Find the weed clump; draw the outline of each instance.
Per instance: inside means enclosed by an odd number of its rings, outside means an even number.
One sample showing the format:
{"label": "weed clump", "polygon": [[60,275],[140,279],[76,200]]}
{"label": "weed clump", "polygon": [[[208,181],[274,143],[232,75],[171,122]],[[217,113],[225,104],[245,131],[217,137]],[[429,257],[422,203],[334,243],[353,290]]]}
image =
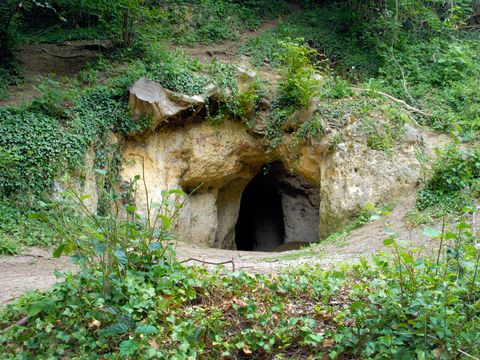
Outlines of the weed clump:
{"label": "weed clump", "polygon": [[451,145],[444,149],[437,151],[438,159],[433,166],[431,171],[431,175],[427,180],[422,190],[418,193],[417,202],[417,206],[421,211],[430,208],[435,208],[443,212],[457,212],[468,206],[475,206],[475,200],[480,197],[480,154],[477,149],[469,150],[462,150],[456,145]]}

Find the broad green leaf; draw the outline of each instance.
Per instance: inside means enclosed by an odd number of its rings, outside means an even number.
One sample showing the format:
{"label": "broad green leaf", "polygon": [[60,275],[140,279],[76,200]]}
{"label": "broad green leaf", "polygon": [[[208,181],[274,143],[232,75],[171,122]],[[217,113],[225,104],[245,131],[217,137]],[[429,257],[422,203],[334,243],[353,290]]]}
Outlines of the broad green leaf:
{"label": "broad green leaf", "polygon": [[65,249],[66,245],[67,244],[63,244],[61,245],[54,250],[53,255],[55,258],[59,258],[63,253]]}
{"label": "broad green leaf", "polygon": [[164,225],[167,229],[170,228],[171,224],[171,221],[167,216],[163,215],[158,215],[158,217],[162,220]]}
{"label": "broad green leaf", "polygon": [[29,220],[30,219],[40,220],[46,222],[48,221],[48,217],[44,214],[40,213],[30,213],[28,216]]}
{"label": "broad green leaf", "polygon": [[425,227],[423,231],[423,233],[425,236],[433,238],[438,237],[441,235],[441,231],[435,228],[429,227]]}
{"label": "broad green leaf", "polygon": [[54,203],[46,203],[42,201],[39,201],[38,203],[40,207],[54,207],[57,205]]}
{"label": "broad green leaf", "polygon": [[354,310],[362,308],[365,306],[365,303],[360,301],[356,301],[356,302],[351,303],[349,307],[351,309],[349,310]]}
{"label": "broad green leaf", "polygon": [[387,238],[383,240],[383,244],[386,246],[388,246],[392,244],[393,244],[394,240],[390,237],[388,238]]}
{"label": "broad green leaf", "polygon": [[116,249],[114,253],[115,256],[119,261],[122,266],[125,266],[128,262],[128,258],[126,253],[121,249]]}
{"label": "broad green leaf", "polygon": [[129,325],[123,322],[118,322],[111,325],[106,328],[99,331],[99,334],[102,336],[110,337],[128,332],[130,330]]}
{"label": "broad green leaf", "polygon": [[93,240],[92,243],[93,249],[94,249],[96,254],[103,254],[105,252],[106,248],[106,244],[102,243],[95,240]]}
{"label": "broad green leaf", "polygon": [[466,229],[470,229],[471,227],[472,226],[468,224],[461,222],[463,223],[460,223],[457,225],[457,229],[461,230]]}
{"label": "broad green leaf", "polygon": [[403,251],[399,253],[405,263],[409,264],[413,264],[414,262],[414,260],[411,255]]}
{"label": "broad green leaf", "polygon": [[125,356],[130,356],[134,355],[138,347],[138,345],[136,341],[132,340],[125,340],[121,342],[119,346],[120,351],[120,355]]}
{"label": "broad green leaf", "polygon": [[186,195],[186,194],[183,190],[177,189],[171,189],[173,190],[169,190],[168,193],[171,194]]}
{"label": "broad green leaf", "polygon": [[133,205],[132,204],[128,204],[124,206],[124,207],[127,212],[132,214],[136,212],[137,208]]}
{"label": "broad green leaf", "polygon": [[149,335],[158,333],[158,329],[155,326],[147,324],[140,324],[142,325],[138,325],[134,332],[138,334]]}
{"label": "broad green leaf", "polygon": [[159,249],[162,248],[162,244],[159,242],[153,242],[149,244],[148,248],[150,251],[154,251]]}

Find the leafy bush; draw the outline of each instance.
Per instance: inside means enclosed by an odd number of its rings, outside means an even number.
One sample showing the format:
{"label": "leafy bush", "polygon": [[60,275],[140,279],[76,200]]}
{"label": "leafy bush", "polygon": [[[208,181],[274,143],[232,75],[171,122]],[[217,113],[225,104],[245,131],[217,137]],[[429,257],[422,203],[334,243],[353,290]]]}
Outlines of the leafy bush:
{"label": "leafy bush", "polygon": [[317,54],[315,50],[302,43],[302,39],[297,41],[283,42],[280,43],[282,48],[279,54],[280,64],[280,70],[282,78],[279,85],[279,95],[283,103],[287,105],[303,107],[308,106],[312,98],[315,98],[319,93],[320,85],[315,66],[312,61]]}
{"label": "leafy bush", "polygon": [[[3,201],[0,206],[0,241],[7,250],[10,249],[10,253],[18,253],[21,246],[34,246],[47,247],[58,243],[59,237],[56,231],[47,224],[29,219],[28,214],[34,209],[19,209],[18,205]],[[63,209],[56,214],[64,218],[72,224],[79,223],[74,214]]]}
{"label": "leafy bush", "polygon": [[18,243],[7,238],[6,238],[0,234],[0,255],[14,255],[19,253],[20,251],[19,245]]}
{"label": "leafy bush", "polygon": [[419,256],[421,249],[409,247],[389,236],[383,243],[391,248],[396,256],[390,261],[380,257],[373,260],[373,266],[364,261],[359,269],[361,275],[366,268],[373,281],[353,285],[349,316],[353,317],[355,324],[351,327],[345,327],[341,338],[344,345],[362,357],[375,358],[389,357],[396,358],[431,358],[448,359],[454,354],[477,356],[480,352],[480,344],[475,334],[480,330],[478,307],[478,272],[480,253],[471,225],[461,221],[455,230],[442,233],[434,229],[425,229],[425,235],[438,239],[436,253],[429,256]]}
{"label": "leafy bush", "polygon": [[[427,124],[438,130],[447,131],[455,135],[461,140],[468,141],[473,140],[478,136],[480,129],[480,108],[476,100],[479,95],[478,80],[476,76],[480,70],[480,66],[475,56],[480,50],[476,36],[446,34],[435,37],[428,36],[415,39],[412,35],[407,43],[399,45],[393,52],[383,52],[384,64],[380,69],[383,87],[387,91],[410,102],[414,101],[431,112],[432,116],[422,120]],[[455,36],[453,42],[451,36]],[[391,61],[393,55],[395,61]]]}
{"label": "leafy bush", "polygon": [[465,206],[474,204],[475,198],[480,197],[480,153],[477,149],[464,151],[454,144],[453,146],[448,146],[442,151],[438,151],[438,159],[432,167],[432,175],[427,181],[423,189],[418,193],[417,202],[417,207],[423,210],[430,207],[438,207],[448,212],[461,210]]}

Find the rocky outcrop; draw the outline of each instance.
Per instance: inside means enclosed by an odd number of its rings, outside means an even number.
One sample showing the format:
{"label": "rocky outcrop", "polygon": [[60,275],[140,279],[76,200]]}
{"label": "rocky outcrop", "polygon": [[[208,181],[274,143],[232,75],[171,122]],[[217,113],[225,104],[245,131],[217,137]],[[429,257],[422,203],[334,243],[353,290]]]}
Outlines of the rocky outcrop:
{"label": "rocky outcrop", "polygon": [[[197,188],[186,204],[176,228],[179,239],[218,248],[235,249],[235,226],[238,218],[242,194],[247,185],[267,161],[277,161],[283,164],[283,171],[278,172],[277,185],[282,201],[286,242],[308,242],[325,236],[347,223],[367,204],[377,205],[398,200],[413,191],[417,185],[421,167],[415,153],[422,143],[420,133],[407,123],[403,129],[405,136],[390,152],[374,150],[368,146],[366,137],[362,134],[359,122],[353,118],[342,127],[306,144],[294,145],[293,135],[285,134],[282,144],[271,157],[267,160],[263,137],[252,135],[241,122],[227,117],[220,124],[204,121],[185,122],[178,126],[157,128],[159,124],[168,121],[183,111],[199,106],[206,100],[201,97],[187,97],[173,93],[146,79],[142,79],[131,89],[130,102],[132,111],[138,116],[152,116],[152,125],[148,130],[127,139],[123,155],[124,161],[121,175],[126,180],[144,172],[151,200],[160,201],[164,189],[181,188],[187,191]],[[287,126],[294,127],[302,121],[302,114],[313,115],[317,102],[312,102],[311,108],[297,112]],[[141,209],[146,203],[145,193],[140,190],[137,196],[137,204]],[[243,71],[240,75],[248,82],[253,77],[251,73]]]}
{"label": "rocky outcrop", "polygon": [[152,120],[149,129],[153,131],[163,122],[187,109],[192,109],[196,110],[205,104],[205,99],[201,96],[190,96],[174,92],[164,88],[155,82],[145,78],[140,78],[133,86],[130,90],[129,99],[129,107],[134,118],[146,117]]}
{"label": "rocky outcrop", "polygon": [[[166,129],[145,137],[136,137],[128,140],[125,145],[122,177],[127,180],[145,172],[145,179],[151,199],[157,201],[161,198],[163,189],[182,188],[189,191],[201,185],[185,205],[177,230],[183,240],[190,240],[207,245],[228,248],[226,238],[232,234],[243,188],[266,160],[262,142],[248,133],[242,124],[225,118],[221,124],[215,125],[206,122],[189,124],[180,128]],[[140,208],[146,205],[145,193],[139,190],[137,201]]]}
{"label": "rocky outcrop", "polygon": [[370,149],[365,143],[349,143],[343,142],[338,145],[336,150],[327,156],[321,163],[320,202],[320,214],[319,231],[320,237],[324,237],[345,225],[368,204],[372,204],[376,206],[397,202],[409,194],[416,188],[420,175],[420,164],[416,157],[416,144],[404,144],[391,153]]}

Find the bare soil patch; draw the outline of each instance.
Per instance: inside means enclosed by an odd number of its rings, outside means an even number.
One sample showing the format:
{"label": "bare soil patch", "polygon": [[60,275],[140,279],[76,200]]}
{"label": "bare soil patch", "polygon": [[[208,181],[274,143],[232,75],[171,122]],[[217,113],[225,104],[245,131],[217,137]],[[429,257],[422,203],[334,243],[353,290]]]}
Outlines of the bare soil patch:
{"label": "bare soil patch", "polygon": [[25,80],[23,84],[11,87],[9,90],[9,97],[5,100],[0,100],[0,106],[7,105],[20,105],[31,100],[40,93],[34,88],[47,78],[58,80],[75,77],[80,71],[84,69],[87,63],[92,62],[97,58],[100,50],[105,49],[113,45],[108,42],[76,41],[71,41],[57,44],[41,43],[29,44],[21,48],[16,55],[19,65],[22,69]]}
{"label": "bare soil patch", "polygon": [[10,302],[18,297],[26,291],[39,289],[44,290],[50,288],[57,280],[54,274],[55,271],[64,271],[69,268],[73,268],[69,257],[53,258],[52,251],[48,251],[36,248],[30,248],[20,255],[14,256],[0,256],[0,305]]}

